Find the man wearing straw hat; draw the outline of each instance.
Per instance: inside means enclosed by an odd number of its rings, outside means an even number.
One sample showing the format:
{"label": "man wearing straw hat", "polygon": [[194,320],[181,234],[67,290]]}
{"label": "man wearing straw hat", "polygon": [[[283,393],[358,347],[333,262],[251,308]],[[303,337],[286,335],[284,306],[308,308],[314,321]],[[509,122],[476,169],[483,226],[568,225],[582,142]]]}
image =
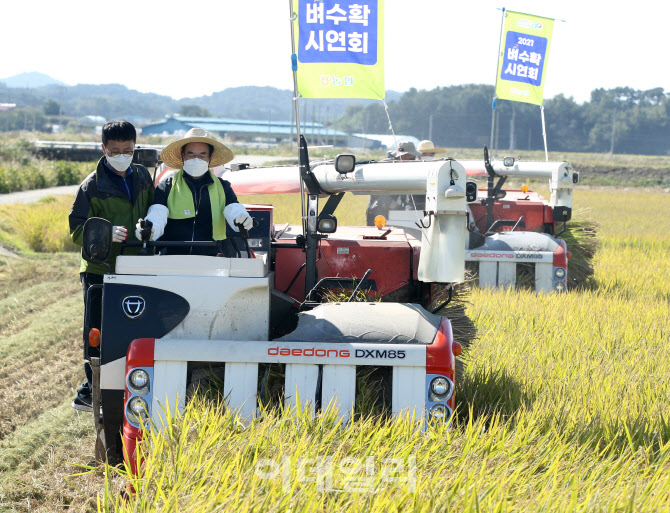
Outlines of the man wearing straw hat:
{"label": "man wearing straw hat", "polygon": [[[161,239],[167,241],[223,241],[224,256],[233,256],[233,250],[227,237],[228,229],[239,231],[239,224],[249,231],[253,226],[253,220],[245,208],[238,201],[229,182],[214,175],[209,168],[222,165],[229,162],[234,158],[234,154],[228,147],[211,137],[207,131],[201,128],[192,128],[180,139],[171,143],[161,151],[161,160],[168,166],[178,170],[175,175],[159,183],[155,192],[154,201],[145,219],[152,222],[151,240]],[[215,247],[186,247],[169,249],[171,254],[217,255],[220,251]],[[138,221],[136,235],[139,235],[140,225]]]}
{"label": "man wearing straw hat", "polygon": [[433,160],[436,154],[441,153],[446,153],[446,148],[434,147],[433,141],[427,140],[423,140],[419,142],[417,149],[421,154],[419,158],[422,160]]}

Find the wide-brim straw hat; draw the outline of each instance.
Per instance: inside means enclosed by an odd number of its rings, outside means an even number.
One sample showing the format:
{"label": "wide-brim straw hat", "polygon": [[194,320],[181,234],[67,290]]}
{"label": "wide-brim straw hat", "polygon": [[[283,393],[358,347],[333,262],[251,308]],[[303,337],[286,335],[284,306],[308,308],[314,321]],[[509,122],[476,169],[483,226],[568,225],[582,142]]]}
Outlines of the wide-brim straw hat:
{"label": "wide-brim straw hat", "polygon": [[434,147],[433,141],[427,140],[421,140],[418,145],[417,150],[422,153],[444,153],[448,150],[446,148]]}
{"label": "wide-brim straw hat", "polygon": [[231,149],[220,142],[212,138],[205,129],[194,127],[189,130],[182,138],[171,143],[162,150],[160,155],[163,162],[171,168],[178,169],[182,168],[183,162],[181,150],[184,145],[194,142],[200,142],[212,145],[214,149],[211,156],[209,167],[216,167],[227,163],[234,159],[234,154]]}

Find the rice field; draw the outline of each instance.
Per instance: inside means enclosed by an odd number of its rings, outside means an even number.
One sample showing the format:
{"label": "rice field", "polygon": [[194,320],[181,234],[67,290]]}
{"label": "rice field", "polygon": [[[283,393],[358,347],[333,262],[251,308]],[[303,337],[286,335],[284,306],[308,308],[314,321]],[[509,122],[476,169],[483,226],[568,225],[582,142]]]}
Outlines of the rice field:
{"label": "rice field", "polygon": [[[139,492],[124,500],[121,493],[126,481],[123,469],[86,466],[94,458],[91,419],[70,409],[70,400],[82,378],[80,347],[81,292],[77,280],[77,255],[51,252],[67,250],[67,227],[50,228],[66,217],[71,199],[49,200],[25,206],[0,208],[0,240],[24,251],[23,258],[0,258],[0,511],[470,511],[670,511],[670,292],[670,194],[615,189],[575,191],[576,216],[598,222],[600,244],[595,260],[595,275],[587,288],[561,295],[539,296],[527,290],[509,291],[472,290],[468,311],[480,334],[463,358],[467,363],[463,381],[457,385],[457,412],[451,424],[420,433],[408,419],[362,418],[341,429],[328,412],[313,420],[302,412],[270,413],[246,427],[215,404],[195,403],[161,436],[154,434],[145,448],[146,473],[132,482]],[[276,223],[297,222],[296,196],[241,197],[243,202],[274,203]],[[341,224],[363,224],[367,196],[348,196],[336,213]]]}
{"label": "rice field", "polygon": [[[246,427],[216,405],[194,402],[160,434],[152,433],[144,448],[145,475],[131,480],[138,492],[124,500],[120,492],[125,478],[123,470],[101,469],[97,508],[101,511],[417,511],[590,511],[670,511],[670,243],[670,194],[623,191],[575,191],[578,210],[599,223],[600,246],[595,261],[595,275],[589,288],[558,295],[539,295],[527,290],[473,290],[468,311],[480,334],[463,357],[467,364],[463,382],[457,384],[457,412],[450,425],[436,425],[423,434],[409,419],[362,418],[342,428],[330,412],[313,419],[304,412],[270,413]],[[341,224],[361,224],[365,199],[354,197],[341,207]],[[276,222],[289,222],[290,198],[274,198]],[[251,201],[262,203],[268,199],[255,197]]]}

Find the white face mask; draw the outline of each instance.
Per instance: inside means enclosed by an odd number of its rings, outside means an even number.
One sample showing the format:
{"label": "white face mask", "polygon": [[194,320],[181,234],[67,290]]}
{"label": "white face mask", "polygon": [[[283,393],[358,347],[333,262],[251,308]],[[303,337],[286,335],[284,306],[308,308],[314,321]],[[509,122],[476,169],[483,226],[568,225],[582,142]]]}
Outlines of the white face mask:
{"label": "white face mask", "polygon": [[208,162],[198,158],[194,158],[184,162],[183,167],[184,171],[191,176],[196,178],[202,176],[208,169],[209,164]]}
{"label": "white face mask", "polygon": [[113,157],[106,155],[107,163],[118,172],[123,172],[127,170],[130,165],[134,156],[130,155],[120,154]]}

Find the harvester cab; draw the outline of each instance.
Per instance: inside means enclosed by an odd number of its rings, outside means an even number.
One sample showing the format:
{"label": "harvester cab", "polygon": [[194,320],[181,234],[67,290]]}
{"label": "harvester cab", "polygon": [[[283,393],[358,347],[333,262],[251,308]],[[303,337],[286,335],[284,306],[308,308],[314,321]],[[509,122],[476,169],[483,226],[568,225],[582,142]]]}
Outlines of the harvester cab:
{"label": "harvester cab", "polygon": [[[200,385],[221,383],[220,397],[245,420],[258,414],[261,401],[267,394],[268,369],[273,365],[281,379],[279,396],[285,406],[301,405],[315,413],[321,408],[335,408],[344,422],[353,417],[357,402],[357,379],[367,368],[381,369],[384,390],[380,392],[393,415],[408,414],[425,424],[432,420],[449,421],[455,406],[455,358],[460,352],[460,344],[454,340],[450,321],[412,302],[304,302],[322,278],[346,278],[340,288],[351,288],[364,274],[345,273],[351,256],[368,254],[368,280],[384,276],[387,240],[370,239],[371,246],[361,246],[363,237],[337,239],[334,209],[343,192],[409,191],[427,195],[423,249],[419,257],[415,244],[398,236],[398,251],[414,285],[451,285],[463,281],[465,261],[463,251],[466,230],[465,169],[456,161],[417,163],[426,173],[408,173],[409,168],[390,164],[358,164],[352,155],[313,167],[308,163],[305,143],[299,171],[308,190],[303,233],[275,237],[271,206],[248,209],[259,222],[248,234],[249,242],[272,240],[264,252],[257,247],[247,258],[155,254],[159,246],[213,244],[206,242],[131,241],[127,246],[142,246],[146,255],[118,255],[114,273],[105,275],[102,290],[102,322],[99,360],[94,361],[94,395],[98,441],[97,458],[119,460],[124,446],[128,463],[136,469],[135,446],[144,428],[161,430],[169,420],[168,412],[182,411]],[[287,257],[302,270],[304,289],[293,297],[277,287]],[[111,232],[101,227],[85,235],[88,246],[83,256],[100,261],[106,259],[104,249],[111,246]],[[340,269],[321,268],[319,256],[329,242],[340,258]],[[324,194],[330,199],[319,213],[318,198]],[[397,301],[397,295],[383,293],[384,299]]]}

